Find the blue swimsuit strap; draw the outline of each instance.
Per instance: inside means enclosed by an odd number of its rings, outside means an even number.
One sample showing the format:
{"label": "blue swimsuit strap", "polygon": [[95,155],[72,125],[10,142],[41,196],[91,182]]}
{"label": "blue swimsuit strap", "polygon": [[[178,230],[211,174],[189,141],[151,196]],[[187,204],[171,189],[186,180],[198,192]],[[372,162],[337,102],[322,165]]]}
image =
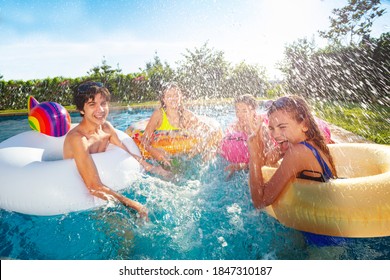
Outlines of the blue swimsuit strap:
{"label": "blue swimsuit strap", "polygon": [[299,143],[302,144],[309,148],[312,151],[319,163],[322,168],[323,174],[326,178],[328,180],[333,177],[332,171],[323,159],[315,148],[311,145],[305,141],[303,141]]}

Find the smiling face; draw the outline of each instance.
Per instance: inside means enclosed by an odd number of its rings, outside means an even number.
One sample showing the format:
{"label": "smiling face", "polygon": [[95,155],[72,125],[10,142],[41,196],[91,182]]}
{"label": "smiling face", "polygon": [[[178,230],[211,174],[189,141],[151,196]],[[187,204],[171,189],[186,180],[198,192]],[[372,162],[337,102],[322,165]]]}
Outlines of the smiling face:
{"label": "smiling face", "polygon": [[269,115],[269,129],[272,136],[280,145],[286,142],[294,144],[298,143],[307,139],[305,132],[309,129],[308,128],[304,121],[300,122],[300,123],[295,120],[291,115],[291,113],[289,113],[284,110],[277,110]]}
{"label": "smiling face", "polygon": [[173,109],[175,109],[181,106],[182,99],[182,95],[180,89],[176,87],[172,87],[168,89],[164,92],[163,100],[163,104],[164,102],[166,108]]}
{"label": "smiling face", "polygon": [[245,103],[240,102],[235,104],[235,110],[236,116],[239,122],[244,124],[247,123],[255,118],[256,118],[256,109],[251,106]]}
{"label": "smiling face", "polygon": [[106,98],[106,97],[99,93],[93,98],[95,99],[90,98],[84,105],[83,110],[83,115],[85,120],[96,125],[101,125],[105,123],[109,112],[109,106],[108,108],[109,103]]}

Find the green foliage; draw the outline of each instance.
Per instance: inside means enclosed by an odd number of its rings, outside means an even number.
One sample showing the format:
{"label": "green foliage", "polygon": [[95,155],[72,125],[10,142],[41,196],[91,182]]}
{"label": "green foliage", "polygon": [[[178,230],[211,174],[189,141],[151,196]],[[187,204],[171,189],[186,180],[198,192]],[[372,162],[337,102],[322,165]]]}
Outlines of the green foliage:
{"label": "green foliage", "polygon": [[245,94],[251,94],[256,97],[264,97],[268,86],[268,82],[266,76],[266,72],[264,68],[257,66],[249,65],[243,62],[235,66],[231,72],[229,79],[227,79],[225,86],[226,88],[224,92],[228,94],[224,97],[234,97]]}
{"label": "green foliage", "polygon": [[329,102],[325,103],[317,103],[317,111],[321,113],[321,118],[323,118],[327,121],[372,141],[379,144],[390,144],[390,132],[389,128],[390,110],[389,106],[377,105],[364,106],[366,104],[356,103],[332,103]]}
{"label": "green foliage", "polygon": [[365,44],[358,46],[343,47],[337,50],[316,50],[311,47],[306,40],[301,40],[293,44],[286,47],[285,54],[285,58],[282,65],[279,69],[285,73],[286,88],[288,92],[301,94],[305,96],[316,98],[360,102],[371,102],[385,105],[389,105],[390,101],[388,95],[390,88],[390,48],[390,38],[389,34],[384,34],[378,39],[372,39]]}
{"label": "green foliage", "polygon": [[106,85],[110,81],[116,77],[116,76],[122,72],[121,68],[120,70],[119,68],[119,64],[117,69],[112,69],[112,67],[111,66],[107,64],[107,62],[103,56],[102,64],[97,66],[95,66],[92,68],[87,72],[91,80],[96,80],[100,81]]}
{"label": "green foliage", "polygon": [[150,88],[147,95],[147,100],[158,99],[158,93],[160,92],[162,84],[172,81],[174,81],[175,77],[175,71],[171,68],[167,62],[163,63],[156,53],[154,57],[154,61],[146,63],[146,68],[144,71],[146,74]]}
{"label": "green foliage", "polygon": [[73,92],[71,88],[71,83],[69,79],[58,77],[52,79],[48,78],[43,80],[17,81],[12,80],[8,81],[0,81],[0,110],[11,109],[21,109],[27,107],[27,100],[29,95],[33,96],[40,102],[51,101],[66,105],[71,104],[73,99]]}
{"label": "green foliage", "polygon": [[129,103],[157,100],[161,85],[166,82],[175,81],[182,85],[184,92],[193,99],[207,99],[225,97],[234,97],[240,94],[250,93],[257,97],[264,96],[268,87],[268,83],[264,68],[256,65],[250,65],[243,62],[233,67],[224,59],[224,53],[210,48],[205,43],[200,49],[187,50],[183,61],[179,62],[179,66],[175,71],[167,62],[163,62],[156,53],[153,61],[147,63],[145,69],[140,69],[140,72],[124,75],[119,67],[114,69],[103,59],[100,65],[95,66],[88,71],[86,76],[73,79],[66,79],[61,77],[49,78],[42,80],[18,81],[0,81],[0,110],[9,109],[21,109],[26,108],[26,102],[28,95],[32,95],[39,101],[53,101],[69,107],[73,102],[73,97],[77,90],[78,85],[86,81],[92,81],[101,82],[110,90],[112,102]]}
{"label": "green foliage", "polygon": [[201,48],[196,48],[192,51],[187,49],[187,51],[184,55],[184,60],[180,61],[176,76],[178,81],[184,88],[188,95],[191,99],[230,98],[238,95],[247,93],[256,96],[264,96],[268,84],[264,68],[256,65],[250,65],[242,62],[235,66],[233,66],[225,60],[224,53],[208,47],[206,42]]}
{"label": "green foliage", "polygon": [[187,49],[183,61],[179,62],[178,79],[181,85],[183,85],[189,96],[194,99],[203,98],[214,98],[221,97],[223,94],[226,79],[229,73],[229,63],[225,60],[223,51],[217,51],[208,47],[206,42],[201,48],[197,48],[193,51]]}
{"label": "green foliage", "polygon": [[[338,9],[333,9],[334,16],[329,18],[330,20],[330,28],[326,31],[319,31],[320,36],[329,40],[331,46],[353,45],[357,45],[359,43],[365,38],[369,38],[369,37],[374,20],[384,14],[385,9],[379,9],[380,0],[349,0],[347,5],[345,7]],[[342,44],[344,40],[345,44]]]}

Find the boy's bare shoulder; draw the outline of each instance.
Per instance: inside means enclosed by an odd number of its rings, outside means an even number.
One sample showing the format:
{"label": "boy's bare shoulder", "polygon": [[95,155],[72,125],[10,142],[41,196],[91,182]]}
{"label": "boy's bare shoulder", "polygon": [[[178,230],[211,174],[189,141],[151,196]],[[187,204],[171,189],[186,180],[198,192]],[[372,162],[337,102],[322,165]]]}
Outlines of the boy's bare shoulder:
{"label": "boy's bare shoulder", "polygon": [[111,123],[107,121],[108,122],[105,122],[102,126],[102,130],[106,133],[107,133],[111,134],[116,133],[115,130],[115,129]]}
{"label": "boy's bare shoulder", "polygon": [[85,136],[82,134],[79,126],[77,126],[73,128],[67,133],[65,140],[66,141],[73,141],[75,139],[79,139]]}

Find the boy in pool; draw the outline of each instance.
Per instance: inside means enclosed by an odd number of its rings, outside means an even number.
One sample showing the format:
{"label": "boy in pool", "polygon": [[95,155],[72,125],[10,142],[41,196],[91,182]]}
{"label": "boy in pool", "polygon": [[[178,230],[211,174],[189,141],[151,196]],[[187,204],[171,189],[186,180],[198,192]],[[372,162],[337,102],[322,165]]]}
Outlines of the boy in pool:
{"label": "boy in pool", "polygon": [[320,181],[326,181],[333,177],[337,177],[336,169],[323,135],[320,130],[307,104],[301,97],[295,96],[286,96],[273,101],[270,106],[267,113],[269,121],[268,127],[272,136],[283,149],[286,150],[280,165],[269,181],[265,183],[262,172],[261,167],[265,165],[265,147],[263,139],[262,126],[258,126],[257,131],[248,138],[248,145],[250,157],[249,166],[249,185],[253,203],[256,208],[262,208],[274,203],[278,198],[290,181],[296,178],[302,178]]}
{"label": "boy in pool", "polygon": [[67,133],[63,148],[63,159],[74,159],[78,170],[86,185],[91,194],[107,201],[110,197],[114,198],[126,206],[135,209],[142,218],[148,219],[147,209],[143,205],[124,196],[112,190],[101,182],[97,169],[90,154],[105,152],[109,143],[113,144],[127,151],[143,166],[145,170],[168,178],[171,174],[160,166],[156,167],[146,162],[143,158],[130,153],[120,140],[114,128],[106,119],[109,112],[109,107],[110,93],[101,83],[87,82],[78,86],[78,92],[75,98],[76,107],[83,118],[81,122]]}

